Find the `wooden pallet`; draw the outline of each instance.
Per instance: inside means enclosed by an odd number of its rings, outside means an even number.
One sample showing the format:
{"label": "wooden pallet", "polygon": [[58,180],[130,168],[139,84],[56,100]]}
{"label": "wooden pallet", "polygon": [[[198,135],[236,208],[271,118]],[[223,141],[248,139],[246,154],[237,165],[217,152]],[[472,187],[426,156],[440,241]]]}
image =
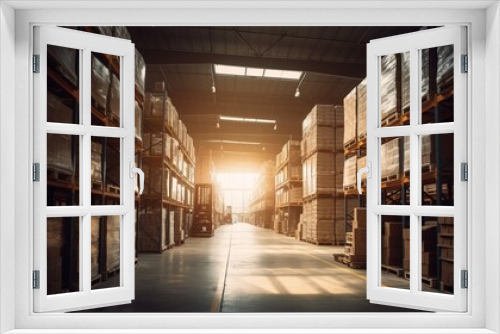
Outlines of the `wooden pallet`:
{"label": "wooden pallet", "polygon": [[389,175],[381,178],[381,182],[388,182],[398,180],[400,178],[400,174],[392,174],[394,175]]}
{"label": "wooden pallet", "polygon": [[353,269],[366,269],[366,262],[357,261],[353,261],[350,259],[352,259],[350,255],[340,254],[333,254],[334,261],[345,265]]}
{"label": "wooden pallet", "polygon": [[395,122],[400,118],[400,114],[397,112],[393,112],[381,121],[381,125],[382,127],[387,126]]}
{"label": "wooden pallet", "polygon": [[308,243],[313,244],[318,246],[322,246],[326,245],[330,246],[334,243],[332,242],[318,242],[318,240],[308,237],[306,237],[305,241]]}
{"label": "wooden pallet", "polygon": [[[423,277],[421,279],[423,284],[424,284],[434,289],[438,289],[439,287],[439,281],[437,278]],[[409,271],[405,271],[404,274],[404,278],[408,280],[410,280],[410,273]]]}
{"label": "wooden pallet", "polygon": [[364,140],[365,139],[366,139],[367,132],[366,134],[366,132],[362,134],[359,134],[358,137],[358,142],[360,142]]}
{"label": "wooden pallet", "polygon": [[348,141],[343,144],[344,145],[344,149],[348,149],[352,146],[356,144],[356,138],[354,138]]}
{"label": "wooden pallet", "polygon": [[422,171],[423,173],[427,172],[431,172],[435,170],[436,166],[434,164],[428,163],[429,164],[422,165]]}
{"label": "wooden pallet", "polygon": [[91,183],[91,188],[94,189],[101,189],[102,182],[101,181],[93,180]]}
{"label": "wooden pallet", "polygon": [[382,264],[381,267],[383,271],[399,276],[403,276],[404,272],[403,268],[391,266],[386,265]]}
{"label": "wooden pallet", "polygon": [[351,185],[348,185],[343,187],[344,191],[348,191],[354,189],[358,188],[357,187],[357,185],[355,184]]}
{"label": "wooden pallet", "polygon": [[75,182],[74,180],[74,176],[67,173],[69,173],[70,172],[49,168],[48,166],[47,171],[47,179],[49,180],[53,180],[65,182]]}
{"label": "wooden pallet", "polygon": [[119,195],[120,193],[120,187],[112,185],[107,185],[107,192]]}

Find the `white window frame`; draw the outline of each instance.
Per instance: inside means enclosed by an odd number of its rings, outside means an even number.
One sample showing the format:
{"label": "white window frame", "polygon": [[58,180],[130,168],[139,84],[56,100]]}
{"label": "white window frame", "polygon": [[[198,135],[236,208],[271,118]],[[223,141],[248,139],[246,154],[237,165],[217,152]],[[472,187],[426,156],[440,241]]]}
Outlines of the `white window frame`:
{"label": "white window frame", "polygon": [[[219,4],[215,2],[192,3],[188,2],[143,3],[125,2],[118,4],[106,1],[81,3],[3,1],[0,5],[0,41],[2,45],[0,57],[1,67],[9,75],[0,77],[2,131],[5,126],[15,127],[15,147],[12,149],[12,131],[0,132],[2,167],[1,180],[2,207],[0,263],[2,274],[0,284],[2,330],[16,329],[16,333],[35,333],[37,328],[58,328],[68,334],[70,328],[91,328],[96,334],[114,328],[137,328],[138,324],[150,328],[171,328],[159,332],[178,332],[173,328],[192,328],[192,332],[200,332],[211,327],[213,332],[234,332],[234,328],[254,328],[253,332],[284,332],[283,328],[296,328],[287,332],[343,332],[347,329],[358,328],[361,333],[389,332],[388,327],[399,333],[410,332],[409,328],[420,328],[419,332],[446,332],[446,328],[462,329],[463,333],[490,333],[500,331],[498,316],[500,303],[498,282],[500,265],[498,258],[485,266],[484,256],[487,250],[499,255],[500,231],[496,223],[500,218],[499,200],[500,178],[496,172],[500,156],[499,152],[488,152],[490,156],[485,156],[485,132],[489,135],[488,144],[498,148],[500,143],[498,110],[500,106],[499,92],[500,16],[497,1],[475,2],[395,2],[371,1],[369,7],[364,1],[300,2],[273,1],[256,3],[238,2]],[[468,295],[470,308],[466,314],[358,314],[270,314],[164,315],[160,314],[82,315],[61,314],[33,315],[30,284],[32,262],[27,260],[30,254],[32,213],[29,209],[32,205],[26,195],[33,191],[30,179],[32,129],[31,106],[26,96],[30,96],[31,31],[33,24],[45,24],[98,25],[354,25],[360,26],[466,24],[469,28],[469,49],[470,63],[468,131],[471,135],[468,145],[470,154],[469,219],[475,230],[468,229],[473,241],[468,245],[470,276]],[[15,187],[14,211],[6,205]],[[117,6],[149,8],[160,7],[152,10],[121,9]],[[39,10],[50,6],[71,8],[56,10]],[[115,9],[104,13],[92,6]],[[2,97],[15,94],[15,103]],[[7,221],[3,217],[15,219],[15,228]],[[2,159],[15,156],[15,162],[9,163]],[[493,173],[485,183],[485,170]],[[485,202],[491,206],[486,220]],[[5,172],[15,170],[15,178]],[[18,8],[13,21],[14,12],[10,6]],[[16,118],[7,116],[15,110]],[[15,88],[11,83],[15,77]]]}
{"label": "white window frame", "polygon": [[[466,73],[461,73],[461,55],[466,54],[466,27],[456,25],[389,37],[370,42],[367,47],[368,88],[367,133],[367,160],[371,165],[371,176],[367,183],[367,295],[371,302],[389,305],[406,305],[410,308],[426,310],[442,310],[464,312],[467,308],[467,290],[460,288],[460,271],[466,269],[466,248],[467,182],[461,182],[460,165],[467,162],[467,134],[466,129],[467,101]],[[420,50],[447,45],[454,45],[454,122],[427,124],[421,124],[421,55]],[[422,291],[421,272],[421,217],[454,217],[454,293],[450,294],[426,292]],[[421,153],[421,134],[448,134],[454,135],[454,206],[422,206]],[[382,56],[405,53],[410,52],[410,124],[404,126],[382,127],[380,113],[381,60]],[[382,286],[381,269],[381,219],[382,215],[401,216],[408,216],[410,221],[410,289],[400,289]],[[382,205],[381,192],[381,141],[383,137],[410,137],[410,205]]]}

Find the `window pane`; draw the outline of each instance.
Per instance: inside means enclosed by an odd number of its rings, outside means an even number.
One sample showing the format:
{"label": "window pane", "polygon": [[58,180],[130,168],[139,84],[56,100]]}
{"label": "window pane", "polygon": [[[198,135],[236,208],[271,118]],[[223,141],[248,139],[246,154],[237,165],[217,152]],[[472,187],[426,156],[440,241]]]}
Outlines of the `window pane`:
{"label": "window pane", "polygon": [[47,218],[47,294],[50,295],[63,293],[80,291],[79,266],[79,262],[80,238],[79,234],[80,226],[80,217],[64,217],[62,218]]}
{"label": "window pane", "polygon": [[381,153],[381,196],[381,204],[386,205],[409,205],[409,188],[410,190],[409,175],[410,167],[409,163],[410,144],[409,137],[393,137],[391,138],[382,138]]}
{"label": "window pane", "polygon": [[120,57],[100,53],[92,52],[91,63],[92,67],[91,72],[91,88],[92,110],[92,125],[108,126],[112,126],[116,127],[120,126]]}
{"label": "window pane", "polygon": [[421,163],[422,177],[422,205],[433,205],[454,206],[454,195],[453,191],[454,185],[454,134],[441,134],[439,135],[429,135],[420,137],[422,149]]}
{"label": "window pane", "polygon": [[393,54],[381,57],[381,69],[380,108],[381,112],[380,117],[382,127],[398,126],[402,124],[401,111],[401,70],[402,54]]}
{"label": "window pane", "polygon": [[453,45],[452,45],[421,50],[421,59],[422,63],[421,72],[421,93],[422,105],[421,124],[431,123],[453,122],[454,118],[454,102],[453,98],[454,88],[454,64]]}
{"label": "window pane", "polygon": [[[121,147],[119,138],[97,137],[92,137],[91,144],[91,179],[92,193],[95,195],[92,204],[95,205],[116,205],[120,204],[120,171],[121,167],[120,163],[121,159],[120,157]],[[103,203],[100,195],[106,193],[108,202]]]}
{"label": "window pane", "polygon": [[79,136],[71,135],[51,134],[47,134],[47,206],[65,206],[80,205],[79,196],[79,154],[80,140]]}
{"label": "window pane", "polygon": [[382,247],[381,254],[381,286],[403,289],[409,289],[410,285],[409,281],[405,279],[404,272],[405,257],[409,259],[409,255],[405,254],[406,247],[409,247],[409,235],[405,241],[405,231],[407,235],[410,226],[409,217],[407,216],[381,216],[381,243]]}
{"label": "window pane", "polygon": [[453,281],[454,273],[453,262],[454,258],[453,253],[453,218],[449,217],[421,217],[422,234],[421,235],[422,246],[421,253],[421,290],[424,291],[440,293],[453,293]]}
{"label": "window pane", "polygon": [[47,45],[47,85],[48,89],[47,96],[47,121],[52,122],[61,123],[80,124],[79,113],[79,50],[56,46]]}
{"label": "window pane", "polygon": [[91,271],[92,289],[100,289],[121,286],[120,279],[120,216],[93,216],[91,219]]}

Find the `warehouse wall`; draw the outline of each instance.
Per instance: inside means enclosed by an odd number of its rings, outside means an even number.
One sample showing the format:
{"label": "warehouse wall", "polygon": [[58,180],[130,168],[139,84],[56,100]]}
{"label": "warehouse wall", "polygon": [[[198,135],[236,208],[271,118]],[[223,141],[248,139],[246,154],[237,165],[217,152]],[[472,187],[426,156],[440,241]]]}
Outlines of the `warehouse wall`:
{"label": "warehouse wall", "polygon": [[[487,175],[488,181],[485,189],[487,194],[485,206],[486,214],[486,218],[494,224],[487,224],[485,249],[487,253],[485,257],[486,265],[486,277],[500,277],[500,246],[498,242],[500,233],[500,228],[498,223],[500,220],[500,211],[498,203],[500,202],[498,191],[500,188],[500,176],[498,172],[500,163],[499,155],[500,139],[500,116],[499,112],[500,108],[500,100],[498,92],[494,89],[499,87],[500,81],[500,5],[497,3],[488,8],[486,18],[486,86],[492,94],[489,95],[487,90],[486,110],[488,122],[486,122],[486,135],[488,148],[483,152],[485,156],[485,175]],[[486,307],[486,327],[496,332],[500,332],[500,308],[498,304],[500,297],[500,286],[496,280],[492,280],[493,284],[488,284],[485,288],[487,292],[486,297],[487,304],[493,307]],[[492,255],[491,260],[487,260],[490,254]]]}
{"label": "warehouse wall", "polygon": [[15,77],[15,33],[15,12],[10,6],[0,2],[0,88],[0,270],[1,274],[0,279],[0,333],[14,328],[14,306],[15,296],[13,287],[15,283],[14,278],[14,262],[11,256],[14,252],[14,224],[15,218],[13,189],[15,189],[14,179],[15,163],[15,151],[11,141],[15,135],[14,100],[15,88],[12,81]]}

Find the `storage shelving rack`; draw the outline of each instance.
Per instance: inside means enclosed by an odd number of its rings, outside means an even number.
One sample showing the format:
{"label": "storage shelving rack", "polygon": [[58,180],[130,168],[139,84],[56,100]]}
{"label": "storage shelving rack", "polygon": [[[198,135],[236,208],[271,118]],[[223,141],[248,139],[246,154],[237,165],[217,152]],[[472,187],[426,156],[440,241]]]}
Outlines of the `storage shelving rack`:
{"label": "storage shelving rack", "polygon": [[[189,233],[189,227],[192,220],[194,188],[194,148],[190,137],[182,132],[182,122],[178,119],[178,115],[168,96],[164,82],[156,82],[151,94],[146,93],[146,105],[143,122],[145,142],[144,153],[142,158],[145,175],[145,193],[142,198],[138,236],[139,242],[139,251],[148,252],[162,252],[174,246],[183,244]],[[149,100],[154,98],[156,102]]]}
{"label": "storage shelving rack", "polygon": [[[302,196],[302,169],[300,155],[300,141],[289,140],[284,146],[280,154],[277,155],[275,174],[275,190],[276,194],[275,205],[275,231],[288,236],[295,236],[303,209]],[[297,194],[292,194],[292,192],[297,192]]]}

